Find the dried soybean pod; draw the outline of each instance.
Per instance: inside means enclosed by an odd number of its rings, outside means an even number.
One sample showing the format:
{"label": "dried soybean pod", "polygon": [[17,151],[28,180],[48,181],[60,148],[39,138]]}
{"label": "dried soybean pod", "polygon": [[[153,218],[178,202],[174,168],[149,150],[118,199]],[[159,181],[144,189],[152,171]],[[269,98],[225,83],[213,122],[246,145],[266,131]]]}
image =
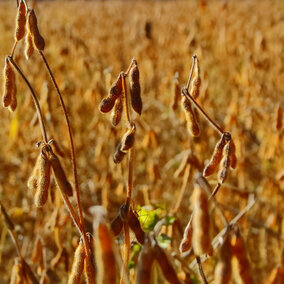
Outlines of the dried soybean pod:
{"label": "dried soybean pod", "polygon": [[95,234],[95,256],[97,268],[97,283],[108,284],[116,283],[116,264],[114,250],[113,246],[114,244],[112,235],[105,222],[100,221],[98,225],[94,226]]}
{"label": "dried soybean pod", "polygon": [[11,101],[10,105],[8,107],[11,112],[14,112],[17,106],[17,99],[16,94],[17,96],[17,92],[16,83],[13,87]]}
{"label": "dried soybean pod", "polygon": [[18,9],[16,20],[16,26],[15,39],[16,41],[20,41],[25,35],[26,16],[26,8],[25,4],[23,0],[20,0],[19,4]]}
{"label": "dried soybean pod", "polygon": [[194,111],[192,109],[190,101],[183,95],[182,98],[182,105],[185,115],[187,123],[187,127],[189,131],[190,134],[195,137],[199,136],[200,130],[199,131],[199,126],[196,119]]}
{"label": "dried soybean pod", "polygon": [[111,87],[110,92],[109,98],[113,99],[114,101],[121,96],[123,92],[122,85],[122,74],[119,74],[118,78],[117,79],[113,84]]}
{"label": "dried soybean pod", "polygon": [[24,284],[25,282],[25,278],[24,274],[23,267],[19,259],[20,258],[15,258],[13,268],[12,266],[12,271],[11,275],[10,284]]}
{"label": "dried soybean pod", "polygon": [[13,69],[9,60],[8,56],[6,56],[5,59],[5,64],[3,72],[4,79],[3,92],[2,102],[4,107],[8,107],[11,104],[12,100],[13,93],[15,89],[16,83],[16,78],[15,73]]}
{"label": "dried soybean pod", "polygon": [[23,260],[22,263],[24,271],[24,276],[29,279],[24,283],[28,283],[37,284],[39,283],[38,280],[34,274],[31,268],[25,260]]}
{"label": "dried soybean pod", "polygon": [[142,244],[144,244],[145,234],[141,227],[140,223],[136,215],[133,211],[134,210],[130,209],[128,215],[128,225],[129,225],[131,229],[134,233],[138,242]]}
{"label": "dried soybean pod", "polygon": [[192,245],[192,236],[193,230],[192,221],[192,217],[191,217],[185,229],[183,236],[183,238],[180,245],[179,249],[181,253],[183,253],[191,249]]}
{"label": "dried soybean pod", "polygon": [[49,158],[55,177],[56,181],[59,187],[66,195],[71,196],[73,195],[72,187],[67,178],[60,162],[57,156],[51,151],[50,152],[50,156],[51,154],[50,160]]}
{"label": "dried soybean pod", "polygon": [[204,169],[203,174],[204,177],[211,176],[209,175],[213,174],[220,162],[222,158],[223,153],[223,149],[226,143],[226,139],[225,134],[222,134],[221,138],[220,139],[217,143],[214,150],[213,154],[209,162]]}
{"label": "dried soybean pod", "polygon": [[194,187],[194,190],[192,198],[193,206],[193,211],[192,224],[193,228],[192,237],[192,245],[195,256],[200,256],[206,253],[211,253],[212,249],[210,238],[210,220],[208,204],[208,198],[205,192],[197,183]]}
{"label": "dried soybean pod", "polygon": [[230,158],[232,153],[232,141],[230,141],[225,145],[224,150],[224,156],[221,162],[221,168],[218,174],[218,182],[221,184],[226,180],[230,166],[231,162]]}
{"label": "dried soybean pod", "polygon": [[111,223],[111,229],[114,235],[114,236],[118,236],[120,233],[123,227],[123,222],[120,217],[119,214]]}
{"label": "dried soybean pod", "polygon": [[121,151],[125,152],[126,151],[133,147],[135,139],[135,135],[136,129],[135,125],[132,123],[131,129],[128,130],[124,135],[121,142]]}
{"label": "dried soybean pod", "polygon": [[236,265],[236,269],[233,269],[233,276],[236,283],[240,283],[253,284],[254,282],[251,275],[250,268],[250,264],[246,254],[245,246],[244,241],[241,235],[239,230],[237,229],[234,235],[232,236],[231,241],[233,257],[234,259],[233,264]]}
{"label": "dried soybean pod", "polygon": [[142,107],[143,107],[142,103],[141,94],[141,89],[139,81],[139,71],[136,60],[135,62],[134,60],[134,66],[131,68],[130,73],[130,87],[131,103],[132,107],[136,113],[137,112],[140,116],[142,112]]}
{"label": "dried soybean pod", "polygon": [[83,273],[84,267],[85,252],[84,247],[82,240],[80,240],[80,242],[77,248],[76,249],[72,266],[71,274],[69,275],[68,284],[79,284],[80,282],[81,277]]}
{"label": "dried soybean pod", "polygon": [[121,150],[122,143],[120,142],[119,142],[116,148],[115,152],[113,156],[113,159],[114,163],[118,164],[119,163],[122,161],[126,153],[122,151]]}
{"label": "dried soybean pod", "polygon": [[123,111],[123,101],[122,97],[120,97],[116,100],[112,114],[112,120],[111,118],[112,124],[113,126],[117,126],[121,120]]}
{"label": "dried soybean pod", "polygon": [[279,104],[277,108],[276,121],[276,130],[279,131],[282,129],[282,123],[283,111],[280,105]]}
{"label": "dried soybean pod", "polygon": [[216,265],[214,274],[215,276],[215,284],[229,284],[231,279],[232,270],[231,266],[232,252],[230,236],[229,234],[225,239],[220,249],[220,260]]}
{"label": "dried soybean pod", "polygon": [[151,277],[152,266],[155,259],[153,251],[153,249],[151,246],[151,242],[149,238],[145,238],[145,243],[139,255],[138,262],[138,267],[136,279],[136,284],[152,284]]}
{"label": "dried soybean pod", "polygon": [[114,106],[115,102],[115,99],[110,97],[105,97],[107,98],[104,98],[101,102],[99,106],[99,110],[104,113],[106,113],[110,111],[111,111]]}
{"label": "dried soybean pod", "polygon": [[38,184],[38,178],[40,177],[38,177],[40,169],[41,158],[41,154],[40,154],[37,159],[36,163],[33,169],[32,174],[28,180],[27,185],[30,190],[35,190],[37,188]]}
{"label": "dried soybean pod", "polygon": [[37,19],[35,13],[33,9],[29,9],[28,14],[28,28],[31,34],[33,42],[35,47],[40,51],[44,50],[45,44],[44,38],[41,35],[39,31],[37,23]]}
{"label": "dried soybean pod", "polygon": [[158,245],[159,244],[155,244],[154,248],[154,252],[155,258],[157,261],[162,271],[165,278],[168,282],[172,284],[176,284],[180,283],[175,270],[169,260],[166,254]]}
{"label": "dried soybean pod", "polygon": [[8,229],[12,231],[14,230],[14,225],[9,216],[7,213],[6,209],[5,208],[1,202],[0,200],[0,202],[1,212],[4,218],[4,221]]}
{"label": "dried soybean pod", "polygon": [[26,36],[25,45],[26,43],[25,50],[25,55],[27,60],[31,57],[34,51],[33,40],[32,41],[32,36],[30,32],[31,31],[28,31]]}
{"label": "dried soybean pod", "polygon": [[44,265],[43,250],[42,242],[40,237],[39,236],[36,240],[35,245],[33,250],[31,259],[34,264],[39,263],[39,266],[41,270],[41,273],[44,269]]}
{"label": "dried soybean pod", "polygon": [[173,82],[173,99],[172,106],[171,106],[173,110],[176,110],[178,105],[179,97],[180,99],[181,88],[179,84],[179,82],[177,78],[177,76],[175,76]]}
{"label": "dried soybean pod", "polygon": [[235,144],[233,141],[233,140],[230,141],[231,145],[230,158],[230,167],[233,169],[235,169],[237,162],[237,158],[235,152],[236,149]]}
{"label": "dried soybean pod", "polygon": [[34,200],[35,205],[39,208],[45,205],[46,202],[48,198],[48,191],[50,183],[50,163],[48,159],[42,155],[41,156],[41,157],[38,175],[38,182]]}
{"label": "dried soybean pod", "polygon": [[197,57],[195,57],[196,62],[194,70],[194,75],[193,79],[191,83],[191,87],[190,92],[191,96],[195,99],[198,98],[199,95],[201,82],[200,73],[199,61]]}

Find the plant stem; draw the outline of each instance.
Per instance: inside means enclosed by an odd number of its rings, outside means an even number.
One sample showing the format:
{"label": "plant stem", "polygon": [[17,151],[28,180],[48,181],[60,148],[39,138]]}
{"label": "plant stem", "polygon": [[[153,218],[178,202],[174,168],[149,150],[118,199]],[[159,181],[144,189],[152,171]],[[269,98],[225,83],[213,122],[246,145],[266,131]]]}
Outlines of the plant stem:
{"label": "plant stem", "polygon": [[203,270],[201,260],[200,262],[200,257],[198,257],[200,256],[196,257],[197,262],[199,271],[200,274],[204,284],[208,284],[208,283]]}
{"label": "plant stem", "polygon": [[121,74],[122,78],[122,88],[124,96],[125,102],[125,109],[126,119],[129,125],[131,124],[130,113],[129,108],[128,97],[126,84],[125,80],[126,76],[126,73],[123,73]]}
{"label": "plant stem", "polygon": [[23,79],[25,81],[31,92],[32,96],[36,109],[39,121],[42,134],[44,142],[47,143],[48,143],[48,141],[45,126],[44,121],[41,110],[39,102],[35,93],[31,85],[19,67],[15,62],[11,56],[8,56],[8,58],[11,63]]}
{"label": "plant stem", "polygon": [[187,83],[186,87],[185,87],[187,91],[188,91],[190,83],[192,78],[193,72],[197,57],[195,56],[197,55],[193,55],[192,60],[193,58],[193,60],[190,73]]}
{"label": "plant stem", "polygon": [[71,149],[71,157],[73,168],[73,172],[75,185],[76,199],[81,227],[81,231],[83,238],[86,251],[86,258],[89,263],[89,267],[93,267],[93,271],[91,271],[92,275],[89,275],[91,279],[95,280],[95,273],[91,258],[92,258],[92,255],[89,243],[88,242],[82,210],[80,198],[80,192],[78,178],[76,159],[75,150],[72,133],[71,127],[68,114],[67,111],[63,98],[56,81],[54,76],[44,55],[42,51],[39,51],[40,54],[54,86],[56,90],[59,97],[60,103],[63,110],[68,130],[69,137]]}
{"label": "plant stem", "polygon": [[11,53],[10,57],[11,55],[11,58],[13,58],[16,47],[18,42],[16,41],[15,40]]}
{"label": "plant stem", "polygon": [[128,162],[129,166],[128,179],[127,194],[127,198],[126,203],[129,207],[131,200],[132,193],[133,181],[133,166],[134,152],[134,148],[132,147],[129,151],[129,160]]}

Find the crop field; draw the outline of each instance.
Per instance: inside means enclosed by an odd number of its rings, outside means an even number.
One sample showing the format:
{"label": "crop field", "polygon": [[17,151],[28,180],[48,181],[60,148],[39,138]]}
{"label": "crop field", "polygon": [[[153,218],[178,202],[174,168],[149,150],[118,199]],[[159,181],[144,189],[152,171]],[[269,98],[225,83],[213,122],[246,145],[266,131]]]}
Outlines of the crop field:
{"label": "crop field", "polygon": [[0,284],[57,283],[152,284],[165,283],[213,283],[218,284],[241,283],[284,284],[284,131],[283,118],[284,96],[284,1],[83,1],[0,1],[0,68],[1,72],[0,145]]}

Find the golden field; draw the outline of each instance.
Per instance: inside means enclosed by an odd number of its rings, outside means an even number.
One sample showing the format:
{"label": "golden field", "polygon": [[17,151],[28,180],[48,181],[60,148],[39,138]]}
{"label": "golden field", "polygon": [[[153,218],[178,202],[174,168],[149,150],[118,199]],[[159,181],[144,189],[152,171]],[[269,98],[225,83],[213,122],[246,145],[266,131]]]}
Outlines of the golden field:
{"label": "golden field", "polygon": [[[96,205],[103,205],[107,212],[106,225],[114,219],[125,200],[128,177],[127,157],[117,166],[113,161],[112,155],[127,126],[126,118],[117,126],[113,128],[109,115],[99,112],[99,105],[122,70],[126,71],[133,57],[138,61],[143,109],[141,117],[133,112],[131,116],[136,125],[136,136],[134,145],[132,206],[138,213],[142,228],[151,235],[158,221],[172,218],[180,225],[181,233],[171,222],[163,225],[155,236],[165,251],[181,283],[202,283],[198,270],[192,263],[195,258],[193,253],[181,257],[179,250],[182,234],[190,218],[194,205],[191,198],[197,173],[208,163],[220,136],[199,113],[200,136],[194,138],[188,133],[184,113],[180,104],[176,110],[172,109],[174,77],[178,71],[180,87],[185,86],[190,72],[193,54],[199,58],[201,81],[200,94],[197,101],[211,118],[231,135],[236,147],[237,165],[222,185],[213,202],[209,202],[210,228],[209,233],[211,240],[224,228],[218,209],[230,221],[254,199],[254,204],[236,223],[244,241],[249,264],[248,270],[255,283],[283,283],[284,265],[284,153],[283,140],[284,126],[279,114],[284,102],[284,1],[209,1],[205,6],[196,1],[152,1],[56,2],[28,3],[36,12],[40,32],[45,40],[44,54],[52,70],[63,96],[69,115],[76,152],[81,201],[87,231],[93,233],[93,217],[89,209]],[[66,283],[71,270],[74,252],[78,244],[80,237],[65,206],[52,176],[47,204],[39,210],[34,204],[34,192],[26,187],[39,153],[35,145],[42,137],[30,91],[18,73],[16,77],[18,106],[14,113],[0,107],[0,199],[13,221],[23,256],[39,280],[44,270],[50,283]],[[57,95],[41,58],[36,50],[29,60],[24,57],[25,39],[18,43],[14,57],[38,96],[46,126],[48,139],[54,139],[64,154],[60,159],[70,182],[74,185],[68,133]],[[16,1],[0,2],[0,70],[4,68],[5,55],[10,54],[14,43],[15,19],[17,12]],[[2,217],[0,227],[0,283],[10,283],[12,267],[17,253]],[[139,246],[135,237],[131,232],[129,282],[135,283],[139,266]],[[220,244],[202,265],[208,283],[217,283],[214,270],[220,259]],[[200,168],[190,164],[187,177],[177,176],[176,172],[188,150],[198,158]],[[33,256],[36,240],[41,237],[45,259],[45,266]],[[156,263],[152,270],[153,283],[167,283],[161,270]],[[122,233],[113,244],[123,259],[124,238]],[[179,209],[173,214],[182,186],[185,190]],[[217,174],[213,174],[207,179],[213,189],[217,182]],[[237,269],[234,265],[230,283],[238,283]],[[124,262],[120,259],[116,279],[119,284],[119,270]],[[146,37],[146,25],[151,27],[151,36]],[[75,196],[69,199],[77,211]],[[272,279],[277,268],[279,280]]]}

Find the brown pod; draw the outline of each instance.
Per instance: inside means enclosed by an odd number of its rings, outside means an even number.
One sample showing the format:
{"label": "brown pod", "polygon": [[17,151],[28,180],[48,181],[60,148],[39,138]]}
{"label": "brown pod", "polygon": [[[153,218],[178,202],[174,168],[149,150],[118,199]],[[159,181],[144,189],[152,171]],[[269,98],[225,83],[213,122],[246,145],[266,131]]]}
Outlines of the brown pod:
{"label": "brown pod", "polygon": [[213,174],[220,162],[222,158],[223,153],[223,149],[226,143],[225,133],[224,135],[223,133],[220,139],[217,143],[214,150],[213,154],[209,162],[204,169],[203,174],[204,177],[211,176],[209,175]]}
{"label": "brown pod", "polygon": [[1,212],[4,218],[5,223],[8,229],[12,231],[14,230],[14,225],[6,211],[6,210],[1,202],[0,201],[0,206]]}
{"label": "brown pod", "polygon": [[31,34],[33,41],[34,45],[37,49],[41,51],[44,50],[45,44],[44,38],[41,35],[39,31],[37,23],[37,19],[35,13],[33,9],[29,9],[28,14],[28,28]]}
{"label": "brown pod", "polygon": [[123,227],[123,222],[120,217],[119,214],[111,223],[111,229],[113,233],[114,236],[118,236],[120,233]]}
{"label": "brown pod", "polygon": [[77,248],[76,249],[74,256],[74,260],[73,261],[71,274],[69,275],[68,284],[79,284],[81,279],[82,273],[83,275],[84,265],[85,253],[84,246],[82,240],[81,240]]}
{"label": "brown pod", "polygon": [[16,94],[17,96],[17,91],[16,84],[15,84],[12,91],[12,95],[11,102],[8,108],[9,108],[10,111],[13,112],[16,110],[17,106],[17,99]]}
{"label": "brown pod", "polygon": [[110,92],[110,93],[109,97],[114,100],[115,100],[122,95],[123,91],[122,84],[122,75],[120,74],[117,79],[111,87]]}
{"label": "brown pod", "polygon": [[185,115],[187,123],[187,127],[189,131],[190,134],[195,137],[199,136],[200,131],[199,126],[197,122],[195,114],[191,106],[191,104],[189,100],[183,94],[182,99],[182,105]]}
{"label": "brown pod", "polygon": [[41,158],[41,154],[40,154],[37,159],[36,163],[33,169],[32,174],[28,180],[27,185],[30,190],[35,190],[37,188],[38,184],[38,177],[40,169]]}
{"label": "brown pod", "polygon": [[283,111],[280,105],[278,105],[276,117],[276,130],[279,131],[282,129]]}
{"label": "brown pod", "polygon": [[144,244],[145,236],[145,234],[141,227],[140,223],[135,213],[130,209],[128,215],[128,224],[135,235],[137,240],[140,244]]}
{"label": "brown pod", "polygon": [[40,208],[40,207],[44,206],[48,198],[48,191],[50,183],[50,162],[47,158],[42,155],[41,156],[38,175],[38,184],[34,199],[34,202],[36,206]]}
{"label": "brown pod", "polygon": [[225,181],[228,175],[229,170],[231,162],[230,157],[232,154],[232,140],[225,145],[224,150],[224,156],[221,162],[221,168],[218,174],[218,181],[221,185]]}
{"label": "brown pod", "polygon": [[185,229],[183,236],[183,238],[180,245],[179,249],[181,253],[183,253],[191,249],[192,245],[192,236],[193,230],[192,221],[192,217],[191,217]]}
{"label": "brown pod", "polygon": [[199,61],[198,60],[196,56],[196,62],[194,70],[194,76],[191,85],[190,93],[191,95],[194,99],[198,98],[199,95],[201,82],[200,73]]}
{"label": "brown pod", "polygon": [[121,120],[123,111],[123,101],[122,97],[120,97],[116,100],[112,114],[112,120],[111,118],[112,124],[113,126],[117,126]]}
{"label": "brown pod", "polygon": [[230,148],[231,146],[230,157],[230,167],[233,169],[237,168],[236,167],[237,162],[237,158],[235,152],[236,149],[235,144],[233,141],[234,140],[231,140],[231,144]]}
{"label": "brown pod", "polygon": [[140,116],[142,112],[142,107],[143,107],[142,103],[141,94],[141,89],[139,81],[139,70],[137,65],[135,62],[135,65],[131,68],[130,75],[130,85],[131,103],[132,107],[136,113],[137,112]]}
{"label": "brown pod", "polygon": [[105,97],[107,98],[104,98],[101,102],[99,106],[99,110],[104,113],[106,113],[110,111],[111,111],[114,106],[115,102],[115,99],[110,97]]}
{"label": "brown pod", "polygon": [[121,151],[122,142],[119,142],[117,146],[114,154],[113,155],[113,159],[114,163],[118,164],[119,163],[121,162],[126,154],[125,152]]}
{"label": "brown pod", "polygon": [[133,147],[135,139],[135,126],[134,126],[126,132],[123,137],[121,143],[121,151],[125,152],[126,151]]}
{"label": "brown pod", "polygon": [[[236,260],[235,264],[237,265],[236,269],[233,269],[233,272],[234,280],[240,280],[236,282],[238,283],[243,283],[250,284],[254,283],[254,282],[251,275],[250,268],[250,264],[246,254],[246,251],[244,241],[238,229],[233,237],[232,235],[231,241],[233,256]],[[234,273],[237,272],[237,275]]]}
{"label": "brown pod", "polygon": [[25,55],[27,60],[31,57],[34,51],[34,48],[32,36],[30,32],[31,31],[28,31],[26,36],[25,45],[26,43],[25,50]]}
{"label": "brown pod", "polygon": [[151,244],[150,240],[147,238],[143,247],[139,255],[138,262],[137,274],[136,279],[136,284],[150,284],[152,283],[151,274],[153,263],[155,259],[155,258]]}
{"label": "brown pod", "polygon": [[10,284],[25,284],[26,276],[25,278],[23,266],[19,258],[15,258],[15,261],[13,266],[12,269],[11,275]]}
{"label": "brown pod", "polygon": [[25,4],[23,0],[20,0],[19,4],[18,9],[16,20],[16,26],[15,39],[16,41],[20,41],[25,35],[26,17],[26,8]]}
{"label": "brown pod", "polygon": [[172,284],[176,284],[180,283],[180,282],[177,275],[175,270],[169,260],[165,252],[156,244],[154,247],[154,254],[157,261],[162,271],[165,278],[168,282]]}
{"label": "brown pod", "polygon": [[116,283],[116,265],[115,256],[113,248],[114,244],[112,235],[110,231],[106,225],[102,222],[100,222],[95,229],[95,254],[97,269],[97,283],[108,284]]}
{"label": "brown pod", "polygon": [[193,211],[192,224],[193,228],[192,237],[192,245],[195,256],[200,256],[206,253],[211,253],[212,249],[210,238],[210,220],[208,204],[208,199],[207,195],[203,189],[199,185],[195,185],[193,194],[192,198],[193,206]]}
{"label": "brown pod", "polygon": [[5,64],[3,72],[4,79],[3,92],[3,98],[2,96],[3,105],[4,107],[8,107],[11,103],[12,102],[13,94],[15,93],[16,85],[16,78],[15,73],[13,69],[9,60],[8,56],[6,56],[5,59]]}
{"label": "brown pod", "polygon": [[220,249],[220,259],[215,268],[214,277],[215,275],[215,284],[229,284],[231,279],[232,270],[231,266],[232,252],[230,236],[228,235],[225,240]]}
{"label": "brown pod", "polygon": [[71,196],[73,195],[73,192],[71,184],[69,182],[66,177],[65,173],[59,160],[57,156],[52,152],[50,152],[51,157],[50,158],[51,167],[52,167],[55,177],[57,183],[61,191],[65,193],[66,195]]}

